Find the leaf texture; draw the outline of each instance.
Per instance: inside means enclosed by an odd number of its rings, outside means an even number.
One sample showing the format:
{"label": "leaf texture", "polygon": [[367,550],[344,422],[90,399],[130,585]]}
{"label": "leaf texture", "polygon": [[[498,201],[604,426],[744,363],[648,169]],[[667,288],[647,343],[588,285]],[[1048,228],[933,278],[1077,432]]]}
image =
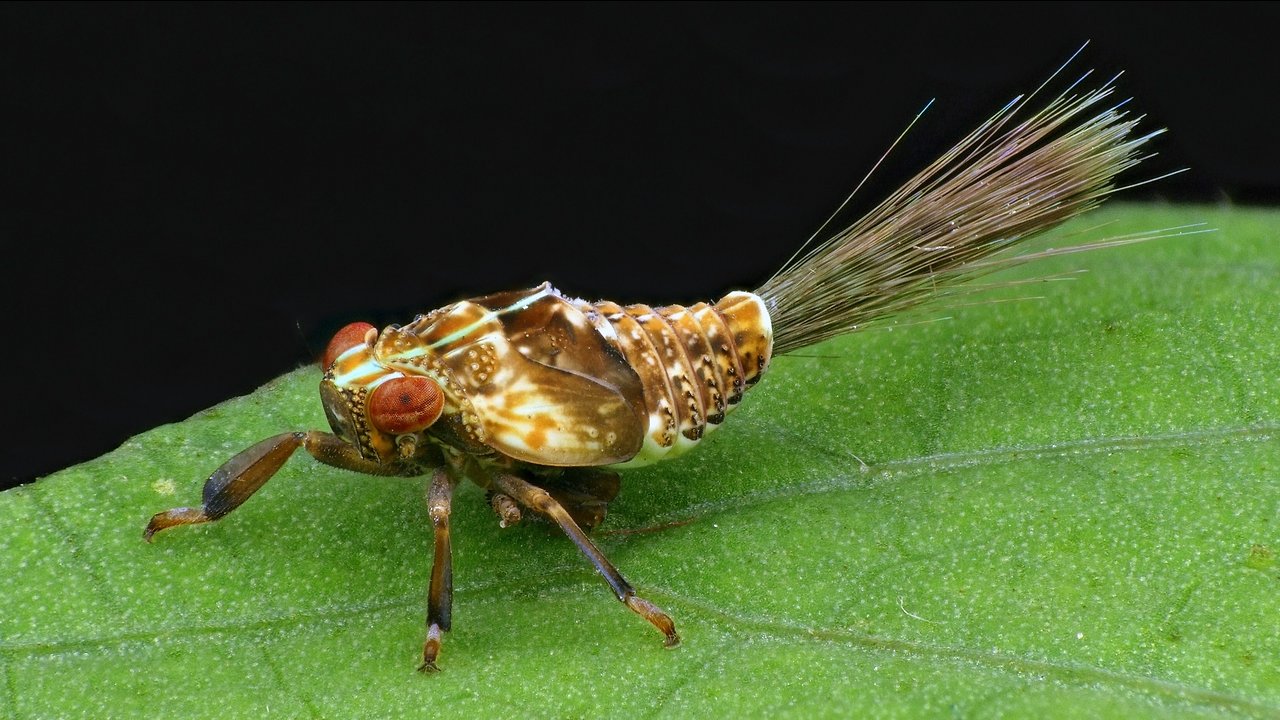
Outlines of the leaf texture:
{"label": "leaf texture", "polygon": [[501,531],[477,487],[461,489],[454,505],[454,631],[446,637],[439,675],[417,674],[430,558],[429,526],[420,479],[361,477],[296,457],[248,504],[216,524],[173,531],[147,546],[140,535],[152,512],[197,501],[203,479],[229,455],[278,431],[323,427],[315,367],[288,374],[255,393],[136,437],[114,453],[0,495],[0,598],[0,718],[624,716],[1280,717],[1280,214],[1258,210],[1118,206],[1073,227],[1109,222],[1107,235],[1206,220],[1218,232],[1047,260],[1003,278],[1090,269],[1072,281],[1006,288],[983,299],[1042,298],[949,310],[954,319],[862,332],[780,359],[719,434],[682,459],[629,473],[597,539],[633,585],[674,615],[685,643],[668,652],[650,627],[618,604],[572,546],[545,524],[528,521]]}

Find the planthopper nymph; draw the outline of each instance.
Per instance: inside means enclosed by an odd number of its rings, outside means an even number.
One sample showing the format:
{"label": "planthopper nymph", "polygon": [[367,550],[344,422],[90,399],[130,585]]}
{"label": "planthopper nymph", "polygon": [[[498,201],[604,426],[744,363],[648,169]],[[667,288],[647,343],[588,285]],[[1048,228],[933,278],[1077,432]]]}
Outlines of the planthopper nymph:
{"label": "planthopper nymph", "polygon": [[362,322],[338,331],[323,354],[320,398],[332,431],[293,430],[265,439],[229,459],[207,479],[201,505],[157,513],[145,529],[146,539],[173,526],[217,521],[248,500],[300,447],[321,463],[371,475],[428,477],[428,510],[435,531],[421,670],[436,671],[444,634],[451,628],[452,582],[450,514],[453,491],[465,478],[480,486],[504,528],[529,510],[558,525],[593,565],[621,602],[656,628],[668,647],[680,642],[673,618],[640,595],[588,537],[619,490],[619,471],[682,456],[721,426],[767,374],[772,358],[875,323],[939,298],[971,291],[962,281],[1035,258],[1153,237],[1153,233],[1034,253],[1008,254],[1023,241],[1093,208],[1115,190],[1117,175],[1137,164],[1146,141],[1159,132],[1135,134],[1138,121],[1113,102],[1110,82],[1084,91],[1076,85],[1033,108],[1035,94],[1012,101],[858,221],[797,252],[781,270],[759,288],[688,306],[626,305],[577,299],[546,285],[460,301],[381,330]]}

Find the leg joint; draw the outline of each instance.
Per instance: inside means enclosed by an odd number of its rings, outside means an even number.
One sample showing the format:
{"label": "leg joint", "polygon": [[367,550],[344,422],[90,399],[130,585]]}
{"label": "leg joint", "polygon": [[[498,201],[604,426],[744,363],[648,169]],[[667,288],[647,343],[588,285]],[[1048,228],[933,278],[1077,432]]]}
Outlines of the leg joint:
{"label": "leg joint", "polygon": [[434,525],[439,526],[447,526],[450,514],[450,504],[447,502],[431,502],[429,509],[429,515]]}

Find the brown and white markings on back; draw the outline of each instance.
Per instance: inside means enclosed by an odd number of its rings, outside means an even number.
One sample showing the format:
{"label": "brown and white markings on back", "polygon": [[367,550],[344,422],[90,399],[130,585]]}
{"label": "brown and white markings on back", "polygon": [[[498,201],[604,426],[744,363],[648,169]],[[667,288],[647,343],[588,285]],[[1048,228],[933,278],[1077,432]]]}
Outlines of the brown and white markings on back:
{"label": "brown and white markings on back", "polygon": [[454,487],[465,478],[482,486],[502,526],[518,521],[524,507],[556,523],[587,557],[622,602],[657,628],[670,648],[680,643],[672,618],[636,592],[585,533],[599,524],[620,487],[616,471],[680,456],[721,425],[766,373],[772,357],[866,327],[927,302],[971,291],[961,281],[1035,258],[1157,237],[1150,233],[1017,256],[1002,252],[1093,207],[1113,191],[1115,176],[1139,162],[1138,150],[1156,133],[1134,136],[1136,122],[1117,106],[1097,108],[1113,92],[1109,83],[1077,94],[1073,87],[1022,118],[1028,100],[1017,98],[862,218],[797,255],[757,291],[731,293],[713,304],[656,307],[585,301],[564,296],[549,285],[461,301],[381,331],[359,322],[339,330],[323,355],[320,394],[332,431],[290,431],[264,440],[227,460],[205,482],[202,505],[158,512],[145,529],[146,539],[171,526],[215,521],[242,504],[300,448],[331,466],[374,475],[429,476],[428,505],[434,528],[434,558],[428,595],[427,630],[420,670],[436,670],[443,635],[451,626],[452,575],[449,518]]}

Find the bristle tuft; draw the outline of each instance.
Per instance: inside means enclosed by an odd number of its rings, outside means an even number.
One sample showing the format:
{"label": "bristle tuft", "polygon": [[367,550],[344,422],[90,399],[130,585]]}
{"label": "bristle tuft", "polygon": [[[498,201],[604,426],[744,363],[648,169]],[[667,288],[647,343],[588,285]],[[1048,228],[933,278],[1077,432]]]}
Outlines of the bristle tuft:
{"label": "bristle tuft", "polygon": [[[1022,121],[1017,118],[1030,98],[1011,102],[858,221],[795,258],[756,292],[767,303],[772,319],[777,355],[863,328],[957,289],[958,282],[1047,254],[1008,256],[1006,250],[1095,207],[1113,191],[1116,176],[1140,162],[1139,149],[1160,130],[1135,137],[1132,132],[1140,118],[1129,118],[1119,104],[1091,116],[1086,115],[1114,92],[1109,83],[1084,94],[1069,94],[1079,82]],[[1053,250],[1057,254],[1099,246],[1095,244]]]}

